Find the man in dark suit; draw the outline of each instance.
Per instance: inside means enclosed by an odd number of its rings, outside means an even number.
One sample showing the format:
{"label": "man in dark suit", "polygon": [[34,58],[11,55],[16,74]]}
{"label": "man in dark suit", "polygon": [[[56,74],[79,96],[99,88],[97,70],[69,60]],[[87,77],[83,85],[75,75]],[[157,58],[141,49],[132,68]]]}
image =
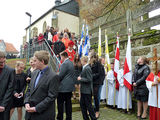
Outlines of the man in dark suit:
{"label": "man in dark suit", "polygon": [[9,104],[12,97],[13,89],[14,71],[14,70],[10,68],[6,65],[5,64],[6,60],[5,53],[1,51],[0,52],[0,120],[9,120],[10,112],[10,104]]}
{"label": "man in dark suit", "polygon": [[31,81],[28,89],[26,95],[25,102],[24,100],[26,110],[26,114],[25,119],[28,120],[55,120],[55,100],[57,96],[59,85],[59,79],[58,75],[51,70],[52,69],[48,67],[49,57],[49,53],[46,51],[36,51],[34,55],[34,59],[35,65],[38,70],[35,70],[32,75],[31,77]]}
{"label": "man in dark suit", "polygon": [[92,101],[91,103],[92,99],[93,84],[92,79],[93,79],[92,75],[92,71],[90,67],[87,63],[88,62],[88,58],[87,56],[83,56],[81,59],[81,63],[83,67],[83,69],[81,73],[81,76],[80,76],[76,79],[80,81],[80,93],[81,91],[80,106],[82,111],[83,119],[85,120],[89,120],[88,113],[87,115],[87,110],[88,110],[91,120],[96,120],[96,119],[93,107],[92,106]]}
{"label": "man in dark suit", "polygon": [[57,100],[58,110],[57,120],[63,120],[63,115],[64,103],[65,103],[66,119],[67,120],[72,120],[72,104],[71,102],[72,92],[74,89],[74,82],[75,84],[73,77],[74,79],[74,68],[73,63],[69,60],[67,52],[63,52],[59,55],[61,55],[61,59],[63,63],[62,64],[60,67],[59,75],[60,77],[60,84],[58,96]]}

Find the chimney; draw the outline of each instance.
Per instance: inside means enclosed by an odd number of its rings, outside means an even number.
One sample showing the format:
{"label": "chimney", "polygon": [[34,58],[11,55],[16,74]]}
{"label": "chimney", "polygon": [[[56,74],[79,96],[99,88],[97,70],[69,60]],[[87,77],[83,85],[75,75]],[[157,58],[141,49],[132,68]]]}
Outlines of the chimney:
{"label": "chimney", "polygon": [[55,0],[55,5],[58,6],[60,5],[61,1],[62,0]]}

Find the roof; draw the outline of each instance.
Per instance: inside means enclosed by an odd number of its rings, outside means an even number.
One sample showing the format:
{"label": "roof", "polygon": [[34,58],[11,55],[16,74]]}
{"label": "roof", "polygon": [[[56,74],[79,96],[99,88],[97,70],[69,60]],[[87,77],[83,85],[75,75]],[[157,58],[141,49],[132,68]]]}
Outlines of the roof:
{"label": "roof", "polygon": [[[65,1],[59,4],[61,5],[55,6],[54,6],[41,16],[31,24],[31,27],[33,25],[45,16],[49,13],[54,10],[58,10],[72,15],[79,17],[79,7],[78,3],[74,0],[63,0]],[[27,28],[24,29],[28,29],[30,25],[27,27]]]}
{"label": "roof", "polygon": [[19,53],[17,49],[16,51],[16,49],[12,43],[9,43],[5,42],[6,48],[6,52],[9,53]]}

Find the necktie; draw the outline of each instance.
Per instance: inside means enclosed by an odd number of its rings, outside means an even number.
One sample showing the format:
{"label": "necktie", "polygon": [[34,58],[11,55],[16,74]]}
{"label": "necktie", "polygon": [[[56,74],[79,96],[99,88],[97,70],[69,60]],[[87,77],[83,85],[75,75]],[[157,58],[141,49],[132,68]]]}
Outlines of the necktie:
{"label": "necktie", "polygon": [[39,80],[43,73],[44,72],[40,71],[36,79],[34,87],[36,87],[39,81]]}

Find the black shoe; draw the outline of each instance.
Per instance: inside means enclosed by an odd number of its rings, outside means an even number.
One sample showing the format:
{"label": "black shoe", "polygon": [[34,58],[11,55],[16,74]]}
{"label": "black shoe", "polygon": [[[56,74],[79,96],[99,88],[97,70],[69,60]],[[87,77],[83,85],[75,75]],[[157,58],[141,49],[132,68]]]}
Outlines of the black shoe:
{"label": "black shoe", "polygon": [[141,116],[141,119],[147,119],[147,117],[142,118]]}

